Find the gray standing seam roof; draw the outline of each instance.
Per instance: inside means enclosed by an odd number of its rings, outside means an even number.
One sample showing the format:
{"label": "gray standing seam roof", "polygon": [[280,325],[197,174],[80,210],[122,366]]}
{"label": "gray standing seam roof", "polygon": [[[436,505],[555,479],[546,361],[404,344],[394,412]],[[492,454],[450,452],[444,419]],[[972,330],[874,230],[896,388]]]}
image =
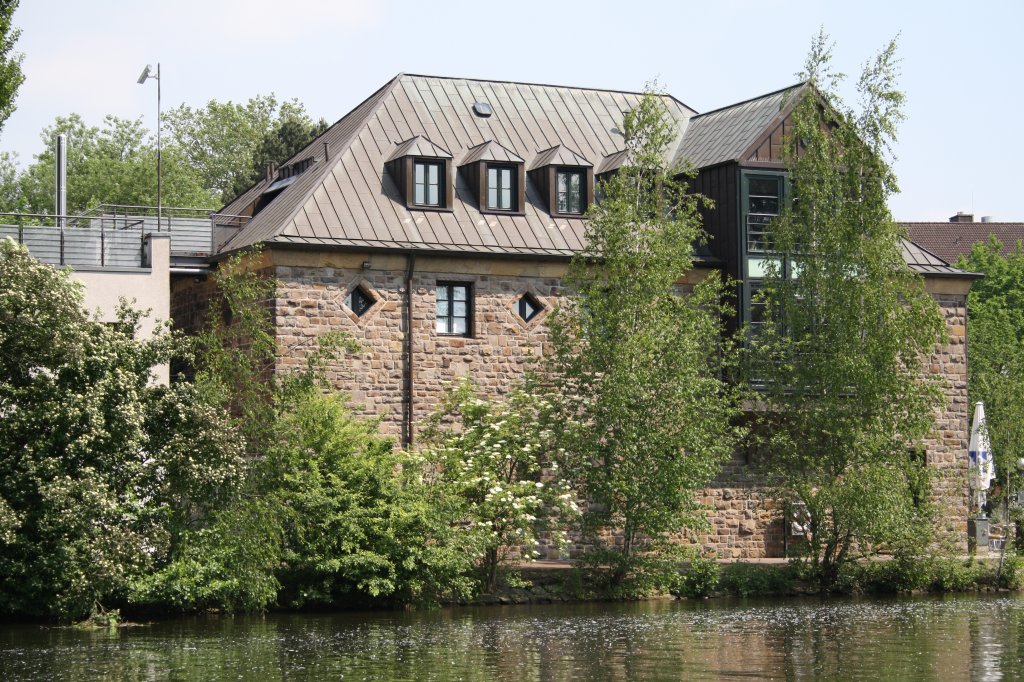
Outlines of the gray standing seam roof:
{"label": "gray standing seam roof", "polygon": [[901,243],[904,259],[912,270],[920,274],[941,277],[969,277],[976,278],[982,275],[965,271],[952,266],[944,260],[908,239],[902,238]]}
{"label": "gray standing seam roof", "polygon": [[467,154],[463,157],[459,163],[460,166],[480,161],[489,161],[515,163],[525,163],[524,159],[492,140],[490,140],[469,149]]}
{"label": "gray standing seam roof", "polygon": [[[454,172],[455,198],[451,211],[425,211],[408,209],[385,165],[399,144],[419,136],[459,158],[472,148],[491,141],[516,157],[535,163],[543,151],[558,163],[591,166],[622,148],[621,128],[624,113],[641,101],[643,93],[409,75],[394,78],[284,165],[311,158],[316,161],[221,247],[221,252],[232,251],[262,242],[303,243],[344,246],[388,244],[417,249],[504,253],[570,254],[582,250],[585,227],[583,218],[551,218],[537,189],[529,182],[523,216],[482,213],[462,175]],[[694,111],[667,95],[663,99],[682,136]],[[228,214],[240,213],[268,184],[264,180],[222,210]],[[483,119],[472,112],[474,102],[490,103],[494,114]],[[330,154],[325,163],[323,145],[326,140]]]}
{"label": "gray standing seam roof", "polygon": [[676,163],[681,165],[688,162],[696,168],[706,167],[729,161],[741,161],[740,157],[768,128],[770,123],[777,118],[792,98],[805,85],[801,83],[760,97],[692,117],[676,157]]}

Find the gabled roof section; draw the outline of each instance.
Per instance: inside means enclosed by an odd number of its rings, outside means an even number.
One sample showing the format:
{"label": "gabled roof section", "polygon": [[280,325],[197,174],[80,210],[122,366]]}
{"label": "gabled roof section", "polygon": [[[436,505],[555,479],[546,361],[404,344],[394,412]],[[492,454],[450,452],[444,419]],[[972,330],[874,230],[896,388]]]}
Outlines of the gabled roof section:
{"label": "gabled roof section", "polygon": [[787,112],[798,99],[795,95],[805,87],[805,83],[798,84],[752,99],[692,117],[674,161],[680,165],[690,162],[696,168],[708,167],[722,163],[742,161],[744,153],[762,136],[781,122]]}
{"label": "gabled roof section", "polygon": [[620,150],[604,156],[595,172],[598,175],[616,170],[623,166],[628,161],[628,150]]}
{"label": "gabled roof section", "polygon": [[[315,248],[394,249],[457,253],[533,254],[565,257],[583,248],[584,219],[575,217],[552,218],[533,184],[529,184],[522,215],[494,215],[481,212],[463,175],[453,172],[454,199],[451,211],[425,211],[407,207],[386,166],[397,146],[419,136],[457,158],[490,141],[496,144],[483,153],[499,154],[497,146],[519,159],[534,160],[542,152],[557,164],[591,166],[622,147],[623,114],[640,102],[642,93],[518,83],[399,74],[284,165],[314,157],[318,159],[222,247],[221,254],[261,242]],[[662,98],[682,135],[694,111],[668,95]],[[239,214],[259,196],[269,183],[261,181],[222,212]],[[474,102],[488,102],[494,113],[485,118],[472,113]]]}
{"label": "gabled roof section", "polygon": [[956,277],[979,278],[981,274],[961,270],[952,266],[946,261],[911,241],[901,237],[901,244],[904,260],[912,270],[924,276],[943,277]]}
{"label": "gabled roof section", "polygon": [[583,156],[563,145],[557,145],[548,149],[538,152],[528,170],[532,170],[550,165],[577,166],[591,167],[593,164]]}
{"label": "gabled roof section", "polygon": [[421,135],[417,135],[398,144],[386,161],[390,161],[407,156],[415,156],[448,159],[452,159],[452,154]]}
{"label": "gabled roof section", "polygon": [[490,140],[470,148],[459,164],[460,166],[481,161],[488,161],[508,163],[525,163],[524,159],[493,140]]}

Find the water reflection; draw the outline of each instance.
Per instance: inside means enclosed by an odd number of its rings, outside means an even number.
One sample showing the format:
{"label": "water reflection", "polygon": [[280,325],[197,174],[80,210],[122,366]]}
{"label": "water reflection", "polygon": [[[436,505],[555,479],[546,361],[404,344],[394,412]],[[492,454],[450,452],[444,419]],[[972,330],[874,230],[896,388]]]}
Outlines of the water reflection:
{"label": "water reflection", "polygon": [[659,602],[439,610],[434,612],[270,616],[263,618],[193,618],[110,632],[0,625],[0,679],[107,680],[329,679],[448,680],[536,679],[546,680],[725,679],[1011,679],[1024,677],[1022,638],[1024,598],[994,595],[880,600]]}

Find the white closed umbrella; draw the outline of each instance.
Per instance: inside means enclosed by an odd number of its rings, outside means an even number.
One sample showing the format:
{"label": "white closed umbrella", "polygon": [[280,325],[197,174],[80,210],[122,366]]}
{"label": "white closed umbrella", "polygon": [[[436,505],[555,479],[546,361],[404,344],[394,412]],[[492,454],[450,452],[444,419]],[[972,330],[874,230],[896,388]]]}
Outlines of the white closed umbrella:
{"label": "white closed umbrella", "polygon": [[976,402],[969,448],[970,482],[975,494],[975,502],[978,512],[984,506],[986,498],[986,492],[995,476],[995,472],[988,433],[985,424],[985,415],[983,402]]}

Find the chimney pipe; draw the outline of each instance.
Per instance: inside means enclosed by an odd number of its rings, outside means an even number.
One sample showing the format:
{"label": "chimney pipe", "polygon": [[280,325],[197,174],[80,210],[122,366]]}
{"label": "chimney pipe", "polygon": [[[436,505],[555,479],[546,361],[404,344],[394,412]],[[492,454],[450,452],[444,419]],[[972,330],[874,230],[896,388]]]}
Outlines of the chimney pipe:
{"label": "chimney pipe", "polygon": [[62,228],[66,226],[67,202],[67,195],[66,184],[67,180],[66,153],[67,137],[63,133],[57,136],[55,153],[56,175],[55,200],[55,213],[57,220],[57,226]]}
{"label": "chimney pipe", "polygon": [[993,216],[982,216],[981,218],[981,222],[984,223],[990,223],[995,222]]}

